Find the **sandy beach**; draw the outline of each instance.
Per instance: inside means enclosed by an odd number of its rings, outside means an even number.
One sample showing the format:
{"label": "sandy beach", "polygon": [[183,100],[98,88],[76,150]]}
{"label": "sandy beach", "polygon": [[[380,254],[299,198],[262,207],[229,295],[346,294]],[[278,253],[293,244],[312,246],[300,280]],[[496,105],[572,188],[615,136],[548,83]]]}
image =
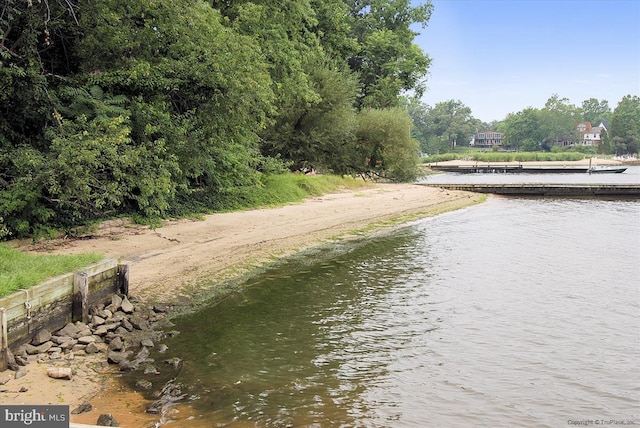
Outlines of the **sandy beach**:
{"label": "sandy beach", "polygon": [[[60,239],[36,243],[30,241],[12,242],[15,246],[25,251],[63,254],[93,252],[116,258],[130,267],[130,293],[148,302],[188,302],[195,296],[206,294],[215,284],[244,275],[256,268],[303,250],[333,241],[374,234],[416,219],[464,207],[482,200],[482,195],[464,192],[449,191],[412,184],[377,184],[363,189],[326,195],[283,207],[208,215],[201,219],[186,219],[167,221],[160,227],[154,229],[122,220],[107,221],[82,239]],[[119,373],[108,367],[103,354],[101,358],[81,356],[64,364],[73,368],[73,380],[54,380],[46,376],[47,364],[30,363],[27,375],[0,386],[0,404],[68,404],[71,410],[87,400],[93,405],[93,411],[70,417],[72,422],[94,424],[101,413],[112,413],[122,427],[152,427],[156,417],[144,413],[146,403],[137,393],[124,390],[118,382]],[[12,376],[13,372],[0,372],[0,379]]]}

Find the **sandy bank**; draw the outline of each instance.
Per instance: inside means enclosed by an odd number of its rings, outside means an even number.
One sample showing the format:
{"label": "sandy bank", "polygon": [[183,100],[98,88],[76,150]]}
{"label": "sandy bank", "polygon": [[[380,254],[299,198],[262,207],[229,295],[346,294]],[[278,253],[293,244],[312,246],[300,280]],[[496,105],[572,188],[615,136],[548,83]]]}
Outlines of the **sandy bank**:
{"label": "sandy bank", "polygon": [[[158,229],[135,225],[120,220],[105,222],[95,233],[82,239],[63,239],[34,244],[29,241],[12,243],[23,250],[62,254],[86,252],[98,252],[130,265],[130,293],[149,301],[172,301],[188,299],[202,287],[243,274],[253,268],[328,241],[366,234],[417,218],[433,215],[471,204],[482,199],[481,195],[464,192],[447,191],[412,184],[378,184],[369,188],[327,195],[284,207],[207,215],[204,219],[167,221]],[[92,412],[72,417],[73,422],[94,423],[100,413],[112,413],[122,426],[147,427],[155,418],[144,414],[144,402],[137,394],[121,390],[116,376],[103,362],[88,360],[80,357],[70,363],[76,374],[71,382],[46,378],[46,366],[33,363],[29,364],[27,376],[9,382],[0,388],[0,404],[68,404],[72,410],[85,400],[90,400],[94,407]],[[18,393],[23,385],[29,392]],[[0,373],[1,378],[13,372]]]}

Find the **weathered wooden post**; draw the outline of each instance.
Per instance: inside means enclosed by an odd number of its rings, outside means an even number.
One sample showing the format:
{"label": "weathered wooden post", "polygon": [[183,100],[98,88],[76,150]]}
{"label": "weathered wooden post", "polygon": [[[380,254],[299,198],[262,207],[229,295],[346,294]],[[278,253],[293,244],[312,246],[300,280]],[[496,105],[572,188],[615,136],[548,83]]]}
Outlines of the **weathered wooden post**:
{"label": "weathered wooden post", "polygon": [[129,265],[124,265],[118,264],[118,291],[122,293],[123,295],[128,296],[129,294]]}
{"label": "weathered wooden post", "polygon": [[0,309],[0,321],[1,325],[0,334],[0,373],[8,368],[8,351],[9,353],[8,347],[7,318],[5,309],[4,307]]}
{"label": "weathered wooden post", "polygon": [[72,319],[74,322],[79,321],[86,323],[88,322],[88,286],[89,284],[87,272],[75,272],[74,278],[73,297]]}

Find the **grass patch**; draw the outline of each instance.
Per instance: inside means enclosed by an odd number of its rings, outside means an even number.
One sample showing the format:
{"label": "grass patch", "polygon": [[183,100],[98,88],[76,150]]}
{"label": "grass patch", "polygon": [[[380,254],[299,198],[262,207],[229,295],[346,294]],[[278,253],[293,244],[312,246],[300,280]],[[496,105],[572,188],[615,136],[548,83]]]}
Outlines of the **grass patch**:
{"label": "grass patch", "polygon": [[369,186],[369,183],[362,180],[349,177],[342,177],[331,175],[278,174],[266,177],[263,181],[264,187],[252,189],[266,199],[259,204],[263,206],[267,205],[270,206],[290,203],[301,202],[310,197],[316,197],[346,189],[353,190]]}
{"label": "grass patch", "polygon": [[103,259],[102,255],[91,253],[76,255],[37,255],[20,252],[6,244],[0,243],[0,298],[24,288],[29,288],[53,277],[78,270]]}
{"label": "grass patch", "polygon": [[299,203],[310,197],[314,197],[347,189],[354,190],[371,186],[371,183],[358,178],[329,175],[308,175],[289,173],[281,174],[264,174],[252,185],[218,189],[212,192],[200,191],[194,191],[186,197],[181,197],[167,214],[169,218],[191,218],[218,212],[243,211],[241,210],[277,207],[292,203]]}

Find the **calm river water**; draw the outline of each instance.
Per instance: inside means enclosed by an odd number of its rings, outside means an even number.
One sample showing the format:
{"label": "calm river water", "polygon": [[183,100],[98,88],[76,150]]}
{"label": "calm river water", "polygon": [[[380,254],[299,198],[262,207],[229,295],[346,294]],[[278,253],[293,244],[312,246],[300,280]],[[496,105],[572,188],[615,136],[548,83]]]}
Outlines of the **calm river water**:
{"label": "calm river water", "polygon": [[173,426],[288,427],[560,427],[587,423],[605,425],[640,424],[640,200],[490,198],[484,204],[419,221],[380,238],[340,244],[292,259],[254,278],[224,300],[178,320],[175,327],[181,333],[165,342],[170,350],[155,359],[184,358],[181,370],[161,375],[157,382],[170,378],[189,386],[190,403],[177,406]]}

